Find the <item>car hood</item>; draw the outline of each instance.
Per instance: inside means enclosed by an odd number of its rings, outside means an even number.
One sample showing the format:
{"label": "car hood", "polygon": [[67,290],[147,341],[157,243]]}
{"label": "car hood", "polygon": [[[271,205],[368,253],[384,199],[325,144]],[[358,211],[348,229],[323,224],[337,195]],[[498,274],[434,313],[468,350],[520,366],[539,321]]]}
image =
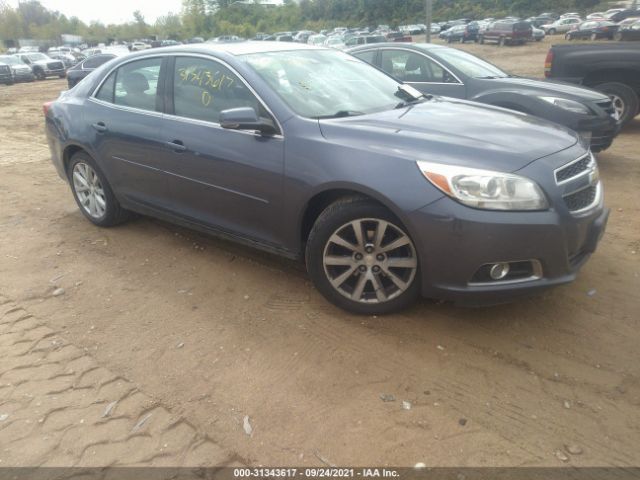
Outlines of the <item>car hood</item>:
{"label": "car hood", "polygon": [[591,89],[562,82],[532,79],[517,77],[506,77],[508,78],[485,79],[478,79],[487,82],[487,87],[502,90],[511,90],[515,88],[517,92],[524,93],[551,95],[556,95],[560,94],[569,98],[578,99],[591,102],[596,102],[609,100],[607,96],[601,93]]}
{"label": "car hood", "polygon": [[561,126],[535,117],[504,109],[471,102],[440,97],[434,97],[430,100],[414,106],[371,114],[335,119],[323,119],[319,121],[321,132],[327,140],[379,154],[385,154],[414,161],[432,161],[509,172],[517,171],[533,161],[571,147],[578,142],[577,134]]}

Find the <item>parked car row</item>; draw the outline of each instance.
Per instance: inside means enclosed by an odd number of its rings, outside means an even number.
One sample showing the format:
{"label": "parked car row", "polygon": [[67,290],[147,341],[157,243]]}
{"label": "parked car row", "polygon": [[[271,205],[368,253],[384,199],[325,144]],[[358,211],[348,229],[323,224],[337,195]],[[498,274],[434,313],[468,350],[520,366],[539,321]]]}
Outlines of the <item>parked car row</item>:
{"label": "parked car row", "polygon": [[24,52],[11,55],[0,55],[0,83],[4,83],[8,85],[18,82],[25,82],[32,81],[36,79],[41,80],[54,76],[64,78],[66,74],[66,70],[64,62],[50,57],[40,52]]}

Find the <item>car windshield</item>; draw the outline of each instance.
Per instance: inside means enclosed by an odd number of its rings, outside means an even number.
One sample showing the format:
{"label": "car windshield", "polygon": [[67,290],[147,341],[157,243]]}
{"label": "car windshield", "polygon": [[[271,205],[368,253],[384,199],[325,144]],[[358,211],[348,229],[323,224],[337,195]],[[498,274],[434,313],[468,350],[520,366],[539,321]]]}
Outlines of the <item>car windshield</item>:
{"label": "car windshield", "polygon": [[26,55],[29,60],[32,61],[46,60],[48,58],[46,55],[39,53],[34,53]]}
{"label": "car windshield", "polygon": [[509,77],[509,75],[495,66],[475,56],[460,50],[452,48],[439,48],[436,53],[439,58],[447,62],[467,76],[475,78],[502,78]]}
{"label": "car windshield", "polygon": [[0,63],[2,63],[10,65],[23,65],[22,61],[15,57],[9,56],[0,56]]}
{"label": "car windshield", "polygon": [[387,110],[404,105],[408,101],[415,101],[420,97],[419,93],[413,96],[400,89],[399,83],[377,69],[343,52],[327,50],[300,50],[262,53],[243,55],[244,59],[298,115],[310,118],[324,118],[357,115]]}

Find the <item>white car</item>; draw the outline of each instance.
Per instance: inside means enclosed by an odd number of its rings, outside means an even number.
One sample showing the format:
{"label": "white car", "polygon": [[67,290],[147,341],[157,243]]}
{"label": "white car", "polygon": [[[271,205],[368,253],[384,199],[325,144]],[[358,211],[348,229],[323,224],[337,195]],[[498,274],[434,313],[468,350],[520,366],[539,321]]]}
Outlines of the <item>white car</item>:
{"label": "white car", "polygon": [[149,49],[151,48],[151,45],[147,44],[143,42],[133,42],[131,45],[131,51],[139,51]]}
{"label": "white car", "polygon": [[567,18],[559,19],[552,23],[540,26],[544,30],[547,35],[553,35],[557,33],[565,33],[575,27],[583,21],[580,18],[576,17]]}
{"label": "white car", "polygon": [[346,48],[345,42],[343,37],[338,35],[334,35],[329,37],[325,40],[324,45],[325,46],[341,50]]}
{"label": "white car", "polygon": [[325,35],[321,34],[317,34],[315,35],[311,35],[307,40],[308,44],[317,46],[319,45],[323,45],[327,38]]}

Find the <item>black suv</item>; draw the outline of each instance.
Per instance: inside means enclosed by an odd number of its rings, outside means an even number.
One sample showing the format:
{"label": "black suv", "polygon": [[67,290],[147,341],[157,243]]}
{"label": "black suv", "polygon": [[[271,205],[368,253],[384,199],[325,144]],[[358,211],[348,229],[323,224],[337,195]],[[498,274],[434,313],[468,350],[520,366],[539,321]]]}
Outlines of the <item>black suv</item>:
{"label": "black suv", "polygon": [[510,20],[500,20],[488,25],[484,32],[480,34],[478,39],[480,43],[485,43],[485,41],[493,41],[501,45],[520,44],[524,44],[532,39],[532,28],[530,23],[522,21]]}

